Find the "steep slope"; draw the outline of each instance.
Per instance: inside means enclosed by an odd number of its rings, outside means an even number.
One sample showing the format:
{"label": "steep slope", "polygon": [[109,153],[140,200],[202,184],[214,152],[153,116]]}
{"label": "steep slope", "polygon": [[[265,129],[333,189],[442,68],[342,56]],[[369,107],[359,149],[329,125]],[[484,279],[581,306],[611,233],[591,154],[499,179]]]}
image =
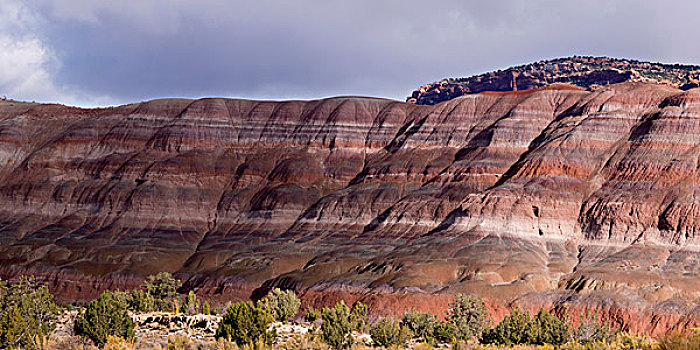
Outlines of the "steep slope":
{"label": "steep slope", "polygon": [[683,91],[662,84],[622,83],[590,91],[561,87],[522,92],[471,94],[429,107],[373,98],[334,98],[316,101],[262,102],[224,99],[157,100],[126,106],[94,110],[0,101],[0,276],[6,278],[28,273],[43,275],[64,299],[91,297],[104,288],[135,287],[145,275],[167,270],[186,280],[186,287],[219,299],[245,299],[277,285],[296,289],[308,303],[321,305],[342,298],[370,303],[376,312],[399,311],[410,306],[440,312],[454,292],[470,292],[484,297],[497,315],[514,302],[527,307],[551,306],[571,314],[595,307],[630,331],[652,333],[698,324],[700,285],[700,201],[697,197],[700,136],[700,89]]}

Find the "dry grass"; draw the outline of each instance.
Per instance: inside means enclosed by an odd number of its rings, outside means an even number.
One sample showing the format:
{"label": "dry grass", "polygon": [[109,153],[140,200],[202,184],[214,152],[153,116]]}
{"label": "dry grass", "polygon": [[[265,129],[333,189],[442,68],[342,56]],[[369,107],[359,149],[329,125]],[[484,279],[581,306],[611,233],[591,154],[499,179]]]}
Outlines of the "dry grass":
{"label": "dry grass", "polygon": [[[448,347],[454,350],[597,350],[700,350],[700,334],[673,334],[657,340],[647,337],[620,335],[611,342],[586,343],[570,342],[557,348],[551,345],[517,345],[510,347],[477,344],[471,345],[462,343],[451,346],[434,346],[424,343],[413,343],[408,347],[412,350],[434,350]],[[282,344],[277,344],[271,347],[262,343],[240,346],[228,341],[195,340],[184,336],[169,336],[167,343],[160,344],[146,339],[126,340],[116,337],[109,337],[104,349],[109,350],[274,350],[332,350],[329,346],[312,335],[306,336],[297,335]],[[39,350],[98,350],[92,343],[79,337],[63,337],[58,340],[37,340]],[[355,343],[349,350],[399,350],[400,348],[383,349]]]}
{"label": "dry grass", "polygon": [[691,335],[686,335],[678,333],[669,335],[660,339],[659,344],[658,350],[696,350],[700,349],[700,336],[697,332]]}
{"label": "dry grass", "polygon": [[[109,336],[106,344],[103,349],[106,350],[271,350],[271,347],[261,344],[239,347],[234,343],[221,339],[215,341],[199,340],[195,340],[182,336],[175,336],[169,337],[167,343],[162,344],[142,339],[126,340],[122,338]],[[90,342],[80,337],[64,337],[60,339],[47,341],[37,342],[39,350],[100,350]]]}

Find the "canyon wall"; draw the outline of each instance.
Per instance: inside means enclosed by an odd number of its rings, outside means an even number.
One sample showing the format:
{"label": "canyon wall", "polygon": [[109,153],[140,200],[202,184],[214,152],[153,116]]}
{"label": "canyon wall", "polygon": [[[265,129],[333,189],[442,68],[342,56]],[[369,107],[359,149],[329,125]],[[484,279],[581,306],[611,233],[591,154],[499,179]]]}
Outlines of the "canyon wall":
{"label": "canyon wall", "polygon": [[653,334],[700,324],[700,203],[698,177],[700,158],[700,89],[682,91],[671,86],[628,82],[591,91],[562,87],[503,93],[468,94],[430,107],[374,98],[347,97],[310,101],[264,102],[226,99],[158,100],[98,110],[0,100],[0,277],[13,278],[23,274],[40,275],[64,301],[93,297],[103,289],[133,288],[147,275],[162,271],[172,272],[185,281],[185,288],[218,300],[239,300],[258,296],[275,286],[295,289],[308,305],[326,305],[340,299],[365,301],[378,313],[399,312],[408,308],[442,312],[454,293],[473,293],[483,297],[497,317],[516,304],[527,308],[550,307],[571,315],[596,309],[628,331]]}

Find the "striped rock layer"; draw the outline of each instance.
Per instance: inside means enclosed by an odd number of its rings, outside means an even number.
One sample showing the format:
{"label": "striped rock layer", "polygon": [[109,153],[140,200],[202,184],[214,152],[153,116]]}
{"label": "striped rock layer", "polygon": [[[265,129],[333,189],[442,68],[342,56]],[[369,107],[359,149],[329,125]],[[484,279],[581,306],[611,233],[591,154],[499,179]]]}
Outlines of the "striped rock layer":
{"label": "striped rock layer", "polygon": [[378,313],[396,313],[409,308],[440,312],[454,293],[473,293],[483,297],[497,317],[515,303],[526,308],[548,307],[573,315],[593,308],[631,332],[655,333],[697,325],[700,318],[700,91],[637,83],[622,83],[591,92],[568,88],[468,95],[429,107],[373,98],[344,97],[313,101],[263,102],[227,99],[157,100],[112,108],[92,109],[1,101],[0,111],[0,277],[11,278],[24,274],[40,274],[63,300],[93,297],[102,289],[132,288],[150,274],[168,270],[186,281],[185,288],[222,301],[257,297],[274,286],[296,289],[308,305],[324,305],[340,299],[365,301]]}

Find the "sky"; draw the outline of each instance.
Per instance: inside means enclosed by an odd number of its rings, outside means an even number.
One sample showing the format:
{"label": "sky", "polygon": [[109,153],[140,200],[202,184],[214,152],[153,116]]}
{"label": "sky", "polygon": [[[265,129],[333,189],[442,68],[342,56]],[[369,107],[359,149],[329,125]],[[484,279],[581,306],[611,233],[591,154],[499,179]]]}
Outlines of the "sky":
{"label": "sky", "polygon": [[428,1],[400,0],[250,0],[0,0],[0,95],[9,98],[83,106],[107,106],[164,97],[222,97],[260,99],[313,99],[339,95],[372,96],[403,100],[418,86],[447,77],[461,77],[545,59],[575,55],[610,56],[674,63],[700,63],[699,26],[700,1],[601,0],[571,1],[519,0],[484,1],[454,0]]}

